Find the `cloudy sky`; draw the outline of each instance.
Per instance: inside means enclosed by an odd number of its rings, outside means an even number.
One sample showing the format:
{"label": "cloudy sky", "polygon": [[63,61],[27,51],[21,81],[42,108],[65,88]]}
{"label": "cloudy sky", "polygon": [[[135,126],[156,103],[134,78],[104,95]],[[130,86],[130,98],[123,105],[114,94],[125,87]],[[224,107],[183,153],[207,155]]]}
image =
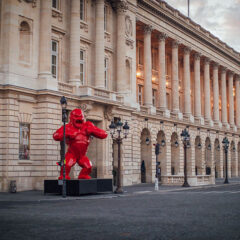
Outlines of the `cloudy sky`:
{"label": "cloudy sky", "polygon": [[[240,0],[190,0],[190,18],[224,42],[226,43],[236,51],[240,52]],[[177,9],[185,15],[187,16],[187,4],[188,0],[165,0],[168,4]]]}

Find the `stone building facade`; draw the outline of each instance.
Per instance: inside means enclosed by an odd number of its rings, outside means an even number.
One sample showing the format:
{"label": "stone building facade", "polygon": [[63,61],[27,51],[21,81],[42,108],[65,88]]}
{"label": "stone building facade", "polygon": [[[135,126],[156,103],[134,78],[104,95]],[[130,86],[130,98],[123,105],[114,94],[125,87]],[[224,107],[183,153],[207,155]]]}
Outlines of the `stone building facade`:
{"label": "stone building facade", "polygon": [[[193,185],[210,184],[215,182],[215,178],[224,176],[224,155],[222,143],[223,138],[227,136],[230,142],[228,161],[229,177],[235,177],[240,175],[240,85],[240,54],[197,24],[163,1],[147,0],[0,0],[0,7],[0,191],[8,191],[11,180],[16,180],[18,190],[42,189],[44,179],[56,179],[59,173],[56,163],[60,158],[60,145],[52,139],[52,134],[61,124],[61,107],[59,101],[64,94],[68,101],[68,111],[80,107],[84,110],[86,118],[107,131],[111,120],[119,118],[123,121],[128,121],[130,133],[122,146],[122,172],[124,185],[138,184],[142,181],[153,182],[155,175],[156,161],[153,144],[157,142],[161,143],[161,152],[158,157],[161,170],[161,181],[166,184],[181,184],[183,180],[184,159],[183,146],[180,135],[182,130],[187,126],[190,134],[190,144],[187,153],[189,183]],[[87,154],[93,163],[93,176],[103,178],[112,178],[117,166],[116,147],[110,136],[102,142],[94,138]],[[77,177],[79,167],[75,166],[71,177]],[[140,169],[145,165],[145,175]],[[147,137],[151,143],[146,144]]]}

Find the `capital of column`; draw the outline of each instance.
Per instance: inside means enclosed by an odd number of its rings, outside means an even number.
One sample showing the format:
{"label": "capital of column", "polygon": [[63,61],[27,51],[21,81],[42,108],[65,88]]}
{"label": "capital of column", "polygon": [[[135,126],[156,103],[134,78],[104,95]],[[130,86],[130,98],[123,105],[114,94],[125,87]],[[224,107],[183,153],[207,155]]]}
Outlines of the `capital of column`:
{"label": "capital of column", "polygon": [[125,13],[128,8],[128,5],[126,0],[121,0],[117,1],[116,9],[118,13]]}
{"label": "capital of column", "polygon": [[210,61],[211,60],[207,57],[204,58],[204,63],[205,65],[209,65]]}
{"label": "capital of column", "polygon": [[168,36],[166,33],[162,32],[160,34],[159,32],[158,39],[160,41],[166,41],[164,40],[169,37]]}
{"label": "capital of column", "polygon": [[236,75],[236,76],[235,80],[238,81],[240,81],[240,75]]}
{"label": "capital of column", "polygon": [[180,43],[178,40],[173,40],[172,43],[172,47],[174,48],[178,48],[178,47]]}
{"label": "capital of column", "polygon": [[214,70],[218,69],[219,68],[219,64],[216,62],[214,62],[213,65]]}
{"label": "capital of column", "polygon": [[187,46],[185,46],[184,49],[184,54],[190,54],[191,50],[191,48]]}
{"label": "capital of column", "polygon": [[234,74],[234,72],[230,71],[228,72],[228,76],[232,78]]}
{"label": "capital of column", "polygon": [[226,74],[227,68],[226,67],[222,67],[221,69],[221,73]]}
{"label": "capital of column", "polygon": [[196,52],[194,55],[194,59],[196,60],[200,60],[201,54],[201,53]]}
{"label": "capital of column", "polygon": [[144,28],[144,33],[147,34],[151,34],[151,33],[153,29],[154,28],[150,25],[145,25]]}

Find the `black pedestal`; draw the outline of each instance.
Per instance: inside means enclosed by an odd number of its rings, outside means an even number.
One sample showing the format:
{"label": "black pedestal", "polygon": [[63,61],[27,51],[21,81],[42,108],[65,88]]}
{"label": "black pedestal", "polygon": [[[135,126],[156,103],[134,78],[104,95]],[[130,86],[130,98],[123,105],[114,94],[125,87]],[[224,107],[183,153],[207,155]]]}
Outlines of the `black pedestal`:
{"label": "black pedestal", "polygon": [[[102,192],[113,192],[112,179],[88,179],[90,180],[81,179],[79,180],[66,180],[67,196],[78,196],[86,194],[96,194]],[[62,194],[62,181],[60,180],[44,180],[44,194],[50,193],[53,194]]]}

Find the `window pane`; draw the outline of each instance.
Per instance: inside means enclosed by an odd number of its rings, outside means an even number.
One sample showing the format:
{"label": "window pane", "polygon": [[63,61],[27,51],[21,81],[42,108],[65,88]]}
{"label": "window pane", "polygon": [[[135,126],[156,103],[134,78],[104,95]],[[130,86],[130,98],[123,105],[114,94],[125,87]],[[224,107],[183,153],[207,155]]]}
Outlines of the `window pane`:
{"label": "window pane", "polygon": [[53,55],[52,58],[52,64],[55,65],[56,65],[56,56]]}
{"label": "window pane", "polygon": [[84,6],[84,1],[86,0],[80,0],[80,18],[81,20],[85,20],[84,17],[84,9],[85,11]]}
{"label": "window pane", "polygon": [[80,60],[84,60],[83,51],[80,51]]}
{"label": "window pane", "polygon": [[57,50],[57,43],[54,41],[52,41],[52,51],[56,52]]}

